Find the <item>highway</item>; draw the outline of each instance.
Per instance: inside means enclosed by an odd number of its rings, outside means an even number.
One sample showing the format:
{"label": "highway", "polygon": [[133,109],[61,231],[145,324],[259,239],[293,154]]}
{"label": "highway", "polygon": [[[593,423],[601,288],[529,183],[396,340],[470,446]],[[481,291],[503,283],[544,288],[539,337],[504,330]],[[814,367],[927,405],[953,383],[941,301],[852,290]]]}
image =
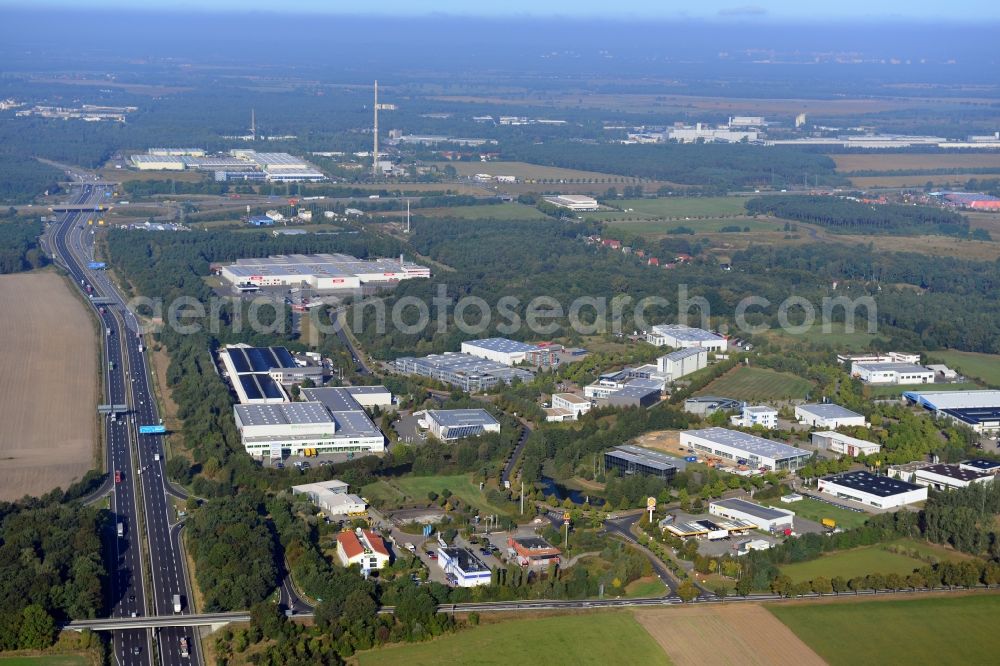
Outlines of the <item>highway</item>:
{"label": "highway", "polygon": [[[140,435],[139,426],[160,424],[153,398],[137,320],[126,308],[123,299],[103,271],[91,271],[86,264],[93,259],[93,233],[87,221],[96,217],[73,210],[60,217],[53,230],[51,246],[60,261],[84,293],[88,284],[93,296],[109,303],[95,307],[102,322],[105,343],[106,403],[127,405],[128,416],[105,417],[108,471],[113,484],[112,510],[124,527],[122,539],[112,529],[107,536],[110,579],[109,611],[112,617],[126,618],[173,614],[173,595],[180,594],[185,606],[189,597],[179,546],[179,529],[172,529],[171,511],[166,494],[178,495],[165,482],[165,460],[159,435]],[[153,636],[144,630],[130,629],[113,633],[113,645],[116,664],[152,664]],[[197,664],[201,662],[193,650],[189,658],[180,657],[179,639],[186,634],[183,628],[170,627],[158,630],[156,637],[157,662],[167,665]],[[86,184],[72,196],[72,204],[92,208],[106,199],[107,186]],[[150,568],[143,567],[141,543],[145,535]],[[121,483],[114,481],[116,471],[121,471]]]}

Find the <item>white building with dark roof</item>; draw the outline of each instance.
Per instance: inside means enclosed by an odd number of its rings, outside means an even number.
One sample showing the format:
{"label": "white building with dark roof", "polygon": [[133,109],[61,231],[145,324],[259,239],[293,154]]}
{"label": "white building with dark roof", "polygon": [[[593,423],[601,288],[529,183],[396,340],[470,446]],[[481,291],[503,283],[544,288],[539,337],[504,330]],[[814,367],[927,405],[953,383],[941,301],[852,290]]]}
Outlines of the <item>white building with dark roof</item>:
{"label": "white building with dark roof", "polygon": [[880,452],[881,446],[877,443],[853,437],[834,431],[816,431],[811,434],[811,441],[816,446],[833,452],[856,457],[864,455],[873,455]]}
{"label": "white building with dark roof", "polygon": [[959,465],[935,464],[916,469],[913,476],[913,482],[918,485],[925,486],[940,491],[967,487],[976,483],[987,483],[993,481],[994,475],[972,470]]}
{"label": "white building with dark roof", "polygon": [[739,520],[752,523],[760,530],[772,532],[793,527],[794,512],[788,510],[764,506],[741,498],[731,498],[711,502],[708,509],[710,514],[733,520]]}
{"label": "white building with dark roof", "polygon": [[767,429],[772,429],[777,428],[778,410],[772,407],[765,405],[748,405],[744,404],[739,415],[733,415],[730,420],[734,426],[749,428],[755,426],[760,426]]}
{"label": "white building with dark roof", "polygon": [[829,429],[834,429],[845,426],[861,426],[865,427],[869,425],[864,416],[838,405],[831,403],[823,403],[821,404],[803,404],[795,407],[795,419],[801,423],[820,428]]}
{"label": "white building with dark roof", "polygon": [[928,488],[887,476],[877,476],[865,471],[856,471],[818,479],[818,492],[831,495],[839,499],[853,501],[880,509],[893,508],[924,501],[928,498]]}
{"label": "white building with dark roof", "polygon": [[939,416],[944,416],[967,426],[980,433],[1000,430],[1000,390],[972,390],[970,391],[908,391],[903,393],[903,397],[934,412]]}
{"label": "white building with dark roof", "polygon": [[646,335],[647,342],[656,346],[667,346],[682,349],[694,347],[698,347],[711,351],[725,351],[727,347],[727,341],[725,337],[700,328],[695,328],[680,324],[654,325]]}
{"label": "white building with dark roof", "polygon": [[748,466],[753,469],[764,468],[770,470],[790,469],[795,470],[805,465],[813,454],[809,451],[799,449],[784,443],[766,439],[750,434],[718,427],[713,427],[699,430],[686,431],[680,432],[680,445],[684,447],[707,456],[714,456]]}

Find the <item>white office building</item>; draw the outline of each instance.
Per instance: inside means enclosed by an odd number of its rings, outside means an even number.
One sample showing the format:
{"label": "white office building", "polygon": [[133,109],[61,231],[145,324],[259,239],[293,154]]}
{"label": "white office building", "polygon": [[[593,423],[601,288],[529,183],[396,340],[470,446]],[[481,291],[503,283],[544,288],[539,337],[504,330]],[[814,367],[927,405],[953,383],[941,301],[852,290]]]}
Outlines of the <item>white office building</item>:
{"label": "white office building", "polygon": [[500,337],[462,342],[460,352],[506,365],[512,366],[525,361],[528,353],[538,350],[537,346],[504,338]]}
{"label": "white office building", "polygon": [[880,444],[842,434],[835,431],[818,431],[811,433],[811,442],[818,447],[834,452],[854,457],[877,454],[881,449]]}
{"label": "white office building", "polygon": [[916,469],[913,474],[913,483],[939,491],[964,488],[977,483],[989,483],[994,479],[994,475],[966,468],[959,465],[935,464]]}
{"label": "white office building", "polygon": [[681,349],[657,358],[657,367],[659,371],[667,376],[670,381],[674,381],[707,366],[708,350],[699,346]]}
{"label": "white office building", "polygon": [[778,470],[782,469],[795,470],[806,464],[813,453],[782,443],[766,439],[750,434],[718,427],[714,427],[698,430],[680,432],[680,445],[705,456],[716,456],[736,463],[745,464],[753,469],[764,468],[770,470]]}
{"label": "white office building", "polygon": [[546,414],[546,420],[551,422],[574,421],[591,409],[592,405],[591,401],[575,394],[567,393],[552,394],[551,407],[545,410]]}
{"label": "white office building", "polygon": [[851,370],[851,374],[867,384],[911,384],[934,383],[935,372],[923,366],[907,363],[865,363],[853,362]]}
{"label": "white office building", "polygon": [[887,476],[877,476],[865,471],[856,471],[818,479],[818,492],[828,494],[839,499],[853,501],[876,508],[893,508],[924,501],[928,495],[927,488]]}
{"label": "white office building", "polygon": [[833,403],[825,403],[821,404],[803,404],[795,407],[795,417],[798,422],[819,428],[828,429],[834,429],[845,426],[861,426],[865,427],[869,426],[864,416]]}
{"label": "white office building", "polygon": [[437,552],[438,556],[437,560],[439,566],[445,574],[450,584],[460,587],[472,587],[491,584],[492,574],[488,566],[473,553],[466,548],[439,548]]}
{"label": "white office building", "polygon": [[784,509],[764,506],[744,499],[734,498],[715,501],[709,504],[709,514],[733,520],[738,520],[751,523],[759,530],[773,532],[793,527],[794,512]]}
{"label": "white office building", "polygon": [[490,432],[500,433],[500,423],[488,412],[482,409],[453,409],[449,410],[427,410],[424,416],[429,432],[442,441],[446,441],[481,435]]}
{"label": "white office building", "polygon": [[330,480],[328,481],[292,486],[292,494],[304,494],[319,508],[329,514],[336,516],[343,515],[352,516],[365,514],[368,506],[363,499],[357,495],[348,492],[348,484],[338,480]]}
{"label": "white office building", "polygon": [[698,347],[715,352],[725,351],[727,347],[727,340],[722,336],[700,328],[694,328],[680,324],[654,325],[646,335],[646,341],[656,346],[667,346],[680,349]]}
{"label": "white office building", "polygon": [[744,404],[740,414],[731,416],[731,423],[736,426],[748,428],[755,426],[760,426],[767,429],[773,429],[777,427],[778,411],[770,406],[762,405],[751,406]]}

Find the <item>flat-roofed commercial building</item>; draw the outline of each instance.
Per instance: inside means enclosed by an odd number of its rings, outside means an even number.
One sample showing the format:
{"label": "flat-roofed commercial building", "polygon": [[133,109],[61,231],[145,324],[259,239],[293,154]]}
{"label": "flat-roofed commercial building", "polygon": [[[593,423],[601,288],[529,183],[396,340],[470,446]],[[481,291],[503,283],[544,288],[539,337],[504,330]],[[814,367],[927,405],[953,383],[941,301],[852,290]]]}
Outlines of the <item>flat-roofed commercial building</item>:
{"label": "flat-roofed commercial building", "polygon": [[833,429],[846,426],[861,426],[865,427],[869,426],[864,416],[838,405],[832,403],[808,404],[795,406],[795,416],[797,421],[815,427],[827,429]]}
{"label": "flat-roofed commercial building", "polygon": [[306,449],[313,449],[318,453],[350,452],[355,453],[379,453],[384,451],[384,436],[355,401],[352,409],[332,411],[321,401],[306,402],[274,404],[241,404],[234,407],[236,425],[247,453],[256,457],[280,458],[286,455],[302,455]]}
{"label": "flat-roofed commercial building", "polygon": [[960,462],[958,467],[986,474],[996,475],[1000,474],[1000,462],[994,460],[980,459],[971,459],[971,460]]}
{"label": "flat-roofed commercial building", "polygon": [[777,427],[778,411],[772,407],[765,405],[743,405],[740,415],[731,416],[732,425],[749,428],[755,426],[760,426],[766,429],[773,429]]}
{"label": "flat-roofed commercial building", "polygon": [[789,445],[748,434],[719,427],[714,427],[698,430],[680,432],[680,442],[682,446],[709,456],[715,456],[746,465],[753,469],[764,468],[770,470],[778,470],[782,469],[795,470],[806,464],[813,454]]}
{"label": "flat-roofed commercial building", "polygon": [[382,385],[373,385],[371,386],[350,386],[342,387],[345,391],[351,395],[358,404],[365,408],[382,407],[391,407],[393,402],[393,397],[389,389]]}
{"label": "flat-roofed commercial building", "polygon": [[472,587],[491,584],[492,573],[487,565],[468,549],[462,548],[439,548],[437,552],[438,556],[437,560],[439,566],[444,572],[449,582],[453,585],[461,587]]}
{"label": "flat-roofed commercial building", "polygon": [[659,402],[662,397],[662,384],[654,380],[632,380],[623,387],[612,392],[605,397],[598,399],[598,404],[616,407],[639,407],[644,408],[652,406]]}
{"label": "flat-roofed commercial building", "polygon": [[680,349],[660,357],[657,360],[657,367],[660,372],[668,376],[669,380],[674,381],[707,366],[708,350],[700,347],[689,347],[684,349]]}
{"label": "flat-roofed commercial building", "polygon": [[685,348],[698,347],[711,351],[725,351],[727,347],[727,340],[722,336],[700,328],[695,328],[680,324],[655,325],[646,335],[647,342],[656,346],[667,346],[681,349]]}
{"label": "flat-roofed commercial building", "polygon": [[446,382],[470,393],[485,391],[501,383],[510,383],[516,379],[526,383],[535,378],[532,372],[523,368],[513,368],[500,363],[458,352],[447,352],[443,354],[434,354],[423,357],[401,357],[395,360],[394,365],[397,371],[404,374],[414,374]]}
{"label": "flat-roofed commercial building", "polygon": [[914,470],[913,483],[940,491],[967,487],[976,483],[987,483],[994,480],[994,475],[965,468],[959,465],[935,464]]}
{"label": "flat-roofed commercial building", "polygon": [[540,537],[534,536],[509,536],[508,541],[508,547],[514,554],[514,558],[518,564],[524,567],[534,567],[541,568],[560,563],[561,550]]}
{"label": "flat-roofed commercial building", "polygon": [[364,260],[335,252],[334,254],[290,255],[275,255],[270,257],[239,259],[233,264],[223,266],[220,271],[221,276],[233,285],[249,284],[261,287],[278,286],[305,287],[320,290],[356,289],[364,285],[392,285],[402,280],[430,277],[430,269],[402,259],[385,259]]}
{"label": "flat-roofed commercial building", "polygon": [[576,212],[585,212],[596,211],[600,208],[597,200],[589,196],[568,194],[566,195],[559,195],[545,198],[546,201],[554,205]]}
{"label": "flat-roofed commercial building", "polygon": [[881,446],[877,443],[871,442],[839,433],[835,431],[816,431],[811,434],[811,441],[815,445],[833,452],[856,457],[864,455],[873,455],[879,453]]}
{"label": "flat-roofed commercial building", "polygon": [[876,508],[894,508],[927,500],[927,488],[887,476],[877,476],[865,471],[857,471],[818,479],[818,491],[832,495],[840,499],[853,501]]}
{"label": "flat-roofed commercial building", "polygon": [[304,494],[319,508],[332,515],[361,515],[366,512],[367,506],[363,499],[357,495],[348,493],[348,484],[338,480],[329,480],[329,481],[291,486],[293,494]]}
{"label": "flat-roofed commercial building", "polygon": [[575,420],[590,410],[592,406],[590,400],[575,394],[569,393],[556,393],[552,395],[551,402],[552,408],[566,410],[572,414],[570,420]]}
{"label": "flat-roofed commercial building", "polygon": [[620,445],[604,453],[604,464],[606,470],[617,470],[622,476],[639,475],[655,477],[667,482],[671,481],[679,469],[683,469],[685,461],[660,452],[642,448],[634,445]]}
{"label": "flat-roofed commercial building", "polygon": [[710,514],[733,520],[739,520],[752,523],[760,530],[773,532],[793,528],[794,512],[788,510],[765,506],[739,498],[731,498],[712,502],[708,505]]}
{"label": "flat-roofed commercial building", "polygon": [[853,362],[851,370],[851,374],[867,384],[911,384],[934,383],[935,372],[923,366],[909,363],[867,363]]}
{"label": "flat-roofed commercial building", "polygon": [[1000,390],[973,390],[971,391],[948,391],[936,392],[908,391],[903,393],[904,398],[916,404],[921,405],[941,416],[945,416],[965,425],[979,433],[1000,430]]}
{"label": "flat-roofed commercial building", "polygon": [[466,341],[461,344],[461,352],[503,364],[508,366],[512,366],[525,361],[529,352],[538,351],[538,346],[503,338],[496,337],[478,340]]}
{"label": "flat-roofed commercial building", "polygon": [[482,409],[452,409],[450,410],[427,410],[425,416],[429,431],[440,440],[446,441],[481,435],[490,432],[499,433],[501,428],[499,421],[488,412]]}

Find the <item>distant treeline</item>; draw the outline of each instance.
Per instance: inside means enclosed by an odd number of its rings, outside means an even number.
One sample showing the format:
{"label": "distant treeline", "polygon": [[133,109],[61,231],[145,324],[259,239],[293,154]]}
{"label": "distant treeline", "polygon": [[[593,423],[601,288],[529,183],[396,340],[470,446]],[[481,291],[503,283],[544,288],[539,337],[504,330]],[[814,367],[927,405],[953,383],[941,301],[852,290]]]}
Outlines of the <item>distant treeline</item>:
{"label": "distant treeline", "polygon": [[551,142],[541,144],[527,143],[504,145],[503,158],[537,164],[668,181],[708,190],[723,191],[764,186],[783,187],[808,180],[809,184],[837,184],[843,182],[842,177],[835,173],[835,163],[827,156],[782,146],[767,147],[743,144],[673,144],[651,145],[591,144],[570,142]]}
{"label": "distant treeline", "polygon": [[0,203],[7,204],[26,203],[41,195],[46,191],[53,193],[59,191],[58,183],[63,173],[57,169],[33,159],[11,154],[5,151],[0,146]]}
{"label": "distant treeline", "polygon": [[38,240],[43,230],[43,224],[36,219],[17,218],[10,215],[8,210],[7,215],[0,215],[0,274],[12,273],[30,270],[46,265],[48,261],[47,257],[42,253],[38,245]]}
{"label": "distant treeline", "polygon": [[926,206],[908,206],[893,204],[874,205],[831,196],[805,196],[792,195],[759,197],[749,200],[745,206],[750,214],[770,214],[780,218],[812,223],[846,233],[895,234],[934,233],[948,235],[967,235],[969,231],[968,221],[962,216],[954,212]]}

